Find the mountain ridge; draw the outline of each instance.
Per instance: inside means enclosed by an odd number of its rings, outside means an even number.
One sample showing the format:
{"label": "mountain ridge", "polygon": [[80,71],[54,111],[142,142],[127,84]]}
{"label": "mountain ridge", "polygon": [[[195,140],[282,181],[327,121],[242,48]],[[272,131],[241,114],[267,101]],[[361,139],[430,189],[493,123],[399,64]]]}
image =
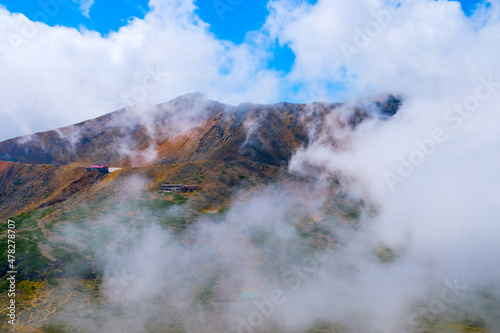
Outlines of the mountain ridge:
{"label": "mountain ridge", "polygon": [[[207,99],[203,95],[194,93],[180,96],[170,101],[156,105],[123,108],[99,117],[61,128],[7,140],[0,142],[0,160],[33,164],[44,164],[63,165],[76,164],[82,166],[97,163],[125,167],[155,164],[171,164],[201,161],[227,161],[245,159],[277,166],[284,164],[298,147],[309,144],[308,131],[313,122],[320,123],[324,117],[336,109],[343,108],[347,104],[335,103],[324,103],[296,104],[284,102],[270,105],[262,104],[242,103],[236,107]],[[401,106],[403,99],[390,95],[371,100],[368,104],[347,106],[351,114],[344,120],[339,120],[345,125],[354,128],[365,119],[377,116],[384,119],[393,116]]]}

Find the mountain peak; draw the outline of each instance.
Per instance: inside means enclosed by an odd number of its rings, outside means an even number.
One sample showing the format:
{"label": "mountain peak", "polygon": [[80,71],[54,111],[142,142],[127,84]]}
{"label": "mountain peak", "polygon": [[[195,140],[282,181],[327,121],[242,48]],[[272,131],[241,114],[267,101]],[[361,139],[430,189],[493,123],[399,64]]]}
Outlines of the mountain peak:
{"label": "mountain peak", "polygon": [[322,103],[302,104],[282,103],[271,105],[244,103],[237,106],[231,106],[207,99],[203,94],[195,92],[186,94],[152,108],[147,113],[133,107],[126,112],[116,112],[64,128],[0,142],[0,160],[37,164],[65,165],[74,163],[84,165],[102,164],[120,166],[140,166],[154,164],[174,164],[199,161],[218,161],[247,160],[277,166],[287,163],[298,147],[309,145],[311,129],[321,133],[323,124],[328,117],[334,117],[339,124],[344,123],[354,132],[358,124],[369,119],[387,119],[396,113],[402,102],[400,98],[390,95],[381,98],[346,104],[341,113],[335,111],[341,104]]}

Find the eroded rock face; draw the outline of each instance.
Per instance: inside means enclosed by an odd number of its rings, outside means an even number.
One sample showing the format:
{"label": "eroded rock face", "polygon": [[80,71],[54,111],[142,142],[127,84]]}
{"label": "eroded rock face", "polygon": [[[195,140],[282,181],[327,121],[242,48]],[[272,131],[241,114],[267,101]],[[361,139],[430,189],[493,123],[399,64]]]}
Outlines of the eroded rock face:
{"label": "eroded rock face", "polygon": [[345,114],[347,108],[351,116],[346,119],[344,114],[338,117],[339,127],[347,123],[353,129],[363,121],[375,117],[386,119],[394,115],[402,104],[402,99],[391,95],[383,98],[350,105],[325,103],[297,104],[283,103],[272,105],[241,104],[235,107],[209,100],[198,94],[189,94],[156,106],[129,108],[119,110],[101,117],[59,129],[8,140],[0,143],[0,160],[27,163],[61,165],[76,163],[83,165],[100,164],[120,166],[142,166],[154,164],[170,164],[200,161],[225,161],[246,159],[251,161],[273,165],[282,165],[287,163],[289,158],[298,147],[308,145],[309,140],[308,131],[314,126],[318,130],[326,115],[335,114],[340,107]]}
{"label": "eroded rock face", "polygon": [[56,203],[62,202],[71,197],[76,193],[89,187],[103,179],[105,176],[97,172],[88,172],[83,168],[76,168],[68,166],[59,167],[50,165],[30,165],[26,164],[0,161],[0,218],[5,218],[22,209],[35,209],[52,205]]}

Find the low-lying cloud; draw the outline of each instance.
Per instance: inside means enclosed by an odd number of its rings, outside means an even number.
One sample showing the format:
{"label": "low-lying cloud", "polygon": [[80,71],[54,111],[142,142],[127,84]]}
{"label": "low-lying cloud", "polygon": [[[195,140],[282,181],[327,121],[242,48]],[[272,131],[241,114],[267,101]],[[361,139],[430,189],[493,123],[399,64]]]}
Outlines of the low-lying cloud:
{"label": "low-lying cloud", "polygon": [[[440,100],[449,90],[464,94],[469,83],[479,76],[499,72],[497,60],[499,28],[498,0],[480,4],[472,17],[466,17],[457,1],[436,1],[418,0],[406,2],[361,0],[342,3],[336,1],[320,0],[315,5],[289,0],[273,0],[268,3],[269,15],[261,29],[248,33],[244,42],[238,45],[217,38],[209,32],[209,26],[193,13],[196,7],[193,1],[154,0],[149,3],[151,10],[144,19],[133,19],[118,31],[103,37],[96,32],[32,22],[22,15],[9,13],[5,8],[0,9],[1,22],[0,32],[5,44],[0,51],[3,61],[0,100],[2,123],[7,124],[1,131],[0,138],[7,138],[60,127],[98,116],[130,104],[157,104],[189,92],[199,91],[211,99],[233,104],[250,101],[255,103],[328,101],[337,102],[390,92]],[[269,60],[273,58],[272,48],[277,43],[289,46],[296,56],[290,73],[282,73],[268,67]],[[342,50],[345,43],[357,47],[360,51],[347,58]],[[361,46],[356,44],[357,39],[365,39]]]}
{"label": "low-lying cloud", "polygon": [[[105,252],[95,254],[103,266],[103,293],[107,296],[102,320],[88,324],[109,331],[143,331],[151,328],[152,323],[176,323],[188,332],[199,331],[255,332],[278,329],[288,332],[303,331],[322,323],[331,323],[341,330],[384,332],[417,332],[424,322],[436,318],[449,325],[478,317],[491,331],[499,328],[494,306],[499,302],[497,259],[493,254],[499,251],[495,237],[500,229],[495,218],[499,213],[495,200],[496,186],[493,182],[497,164],[493,152],[497,136],[493,126],[488,125],[496,116],[494,105],[499,96],[493,93],[460,128],[446,128],[448,137],[406,181],[393,189],[384,177],[385,172],[398,165],[399,155],[415,149],[414,140],[447,123],[440,117],[428,117],[426,121],[418,121],[417,115],[423,112],[446,112],[450,101],[440,103],[409,99],[395,116],[387,120],[373,115],[354,128],[344,126],[348,113],[341,105],[331,110],[320,124],[311,122],[310,144],[298,151],[291,161],[290,171],[298,176],[297,181],[282,181],[259,192],[242,194],[233,200],[231,208],[222,220],[200,219],[187,230],[186,237],[180,239],[164,228],[154,225],[155,218],[146,215],[134,220],[133,224],[143,224],[138,233],[116,222],[127,211],[127,206],[116,216],[103,216],[98,223],[109,226],[119,241],[110,243]],[[136,179],[132,187],[139,193],[144,184]],[[67,318],[65,322],[74,325],[80,321]],[[308,117],[315,117],[312,105]],[[477,133],[479,124],[485,124],[481,132]],[[477,134],[471,143],[471,132]],[[118,315],[110,309],[121,309]],[[331,144],[336,141],[349,144]]]}
{"label": "low-lying cloud", "polygon": [[[119,224],[115,216],[103,216],[98,222],[109,227],[118,240],[131,239],[125,250],[112,241],[105,252],[95,254],[103,265],[103,291],[107,298],[100,320],[75,318],[70,312],[59,317],[70,325],[111,331],[145,331],[160,321],[178,323],[188,331],[228,331],[251,332],[274,328],[292,331],[306,330],[316,323],[331,322],[355,331],[389,332],[418,331],[417,325],[434,315],[455,322],[467,318],[482,318],[490,331],[500,330],[498,319],[499,244],[498,170],[500,82],[498,0],[481,5],[475,15],[467,19],[456,1],[411,1],[400,4],[375,0],[344,2],[320,0],[313,6],[286,0],[270,1],[270,15],[262,30],[249,34],[246,41],[261,42],[238,45],[216,40],[193,13],[193,2],[152,1],[153,12],[104,39],[92,32],[36,24],[39,34],[16,53],[10,48],[1,48],[4,78],[0,92],[0,108],[10,127],[14,123],[32,131],[38,121],[46,127],[78,119],[68,108],[94,116],[108,111],[104,105],[141,83],[148,67],[158,65],[168,78],[144,100],[156,103],[195,89],[222,101],[273,101],[283,97],[304,100],[352,98],[390,92],[405,94],[405,104],[395,116],[385,121],[375,117],[352,129],[339,127],[336,117],[342,118],[342,109],[334,110],[321,131],[309,130],[310,143],[291,158],[290,171],[307,180],[302,183],[281,183],[259,194],[239,196],[222,221],[199,220],[188,232],[188,237],[181,241],[169,231],[147,223],[149,214],[132,222],[143,227],[137,233]],[[292,71],[284,76],[258,66],[267,55],[256,52],[267,34],[290,46],[297,58]],[[347,60],[340,47],[373,20],[373,12],[389,7],[394,11],[391,21],[362,51]],[[6,36],[30,23],[23,15],[13,15],[0,8],[0,35]],[[137,282],[124,288],[116,279],[116,270]],[[358,212],[334,205],[338,201],[356,204]],[[232,64],[229,76],[220,74],[219,68]],[[207,292],[219,302],[201,302]],[[404,179],[395,182],[388,180],[388,173]],[[241,293],[258,297],[248,301]],[[310,231],[320,239],[305,237]],[[69,235],[80,231],[67,229]]]}

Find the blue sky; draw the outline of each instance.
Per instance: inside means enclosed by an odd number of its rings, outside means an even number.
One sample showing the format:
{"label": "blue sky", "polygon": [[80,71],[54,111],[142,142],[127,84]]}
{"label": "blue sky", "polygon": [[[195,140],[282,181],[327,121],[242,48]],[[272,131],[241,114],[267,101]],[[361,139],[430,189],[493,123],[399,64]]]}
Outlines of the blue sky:
{"label": "blue sky", "polygon": [[[418,0],[400,17],[401,11],[389,13],[390,7],[374,1],[358,0],[260,0],[196,0],[193,7],[192,0],[0,0],[0,74],[0,139],[56,128],[99,116],[127,105],[160,103],[190,92],[201,92],[211,99],[234,105],[244,102],[265,103],[292,102],[301,103],[318,101],[339,102],[361,97],[376,96],[390,92],[419,95],[441,96],[443,89],[460,90],[479,75],[487,76],[496,63],[496,57],[491,57],[497,25],[500,0],[492,0],[491,9],[472,16],[479,0],[461,0],[463,11],[470,19],[460,15],[460,6],[450,1]],[[377,29],[377,22],[386,29],[370,33],[370,27]],[[192,18],[194,14],[206,23],[207,28]],[[345,44],[356,52],[346,54]],[[48,25],[34,24],[30,21],[42,21]],[[381,16],[389,17],[386,24]],[[25,17],[10,13],[23,13]]]}
{"label": "blue sky", "polygon": [[[0,0],[0,4],[4,5],[10,12],[22,13],[32,20],[37,21],[42,21],[51,26],[57,25],[94,30],[105,36],[111,31],[116,31],[134,17],[142,19],[150,10],[147,0],[120,0],[114,1],[94,0],[87,17],[80,11],[80,3],[70,0],[49,0],[45,1],[31,0],[20,1],[16,0]],[[267,5],[267,0],[196,0],[197,14],[204,21],[210,24],[210,30],[218,39],[229,40],[237,44],[243,43],[247,32],[257,30],[263,25],[268,14]],[[281,71],[285,74],[291,71],[295,59],[295,55],[288,45],[281,46],[276,43],[270,50],[274,56],[269,62],[268,67]],[[480,0],[461,0],[460,2],[466,15],[471,16]],[[302,0],[314,4],[318,0]]]}

